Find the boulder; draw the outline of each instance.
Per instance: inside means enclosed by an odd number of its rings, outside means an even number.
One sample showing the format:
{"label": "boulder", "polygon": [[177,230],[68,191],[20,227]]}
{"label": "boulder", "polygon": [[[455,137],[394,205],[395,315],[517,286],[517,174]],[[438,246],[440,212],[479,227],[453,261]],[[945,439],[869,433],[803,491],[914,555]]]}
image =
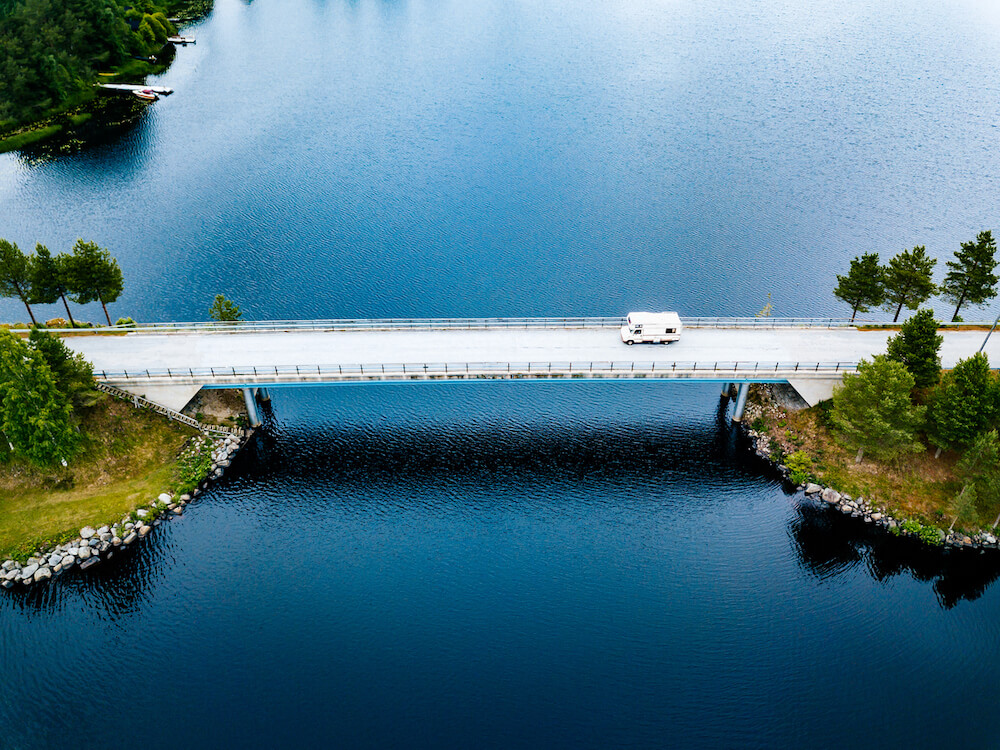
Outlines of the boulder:
{"label": "boulder", "polygon": [[116,536],[111,539],[111,544],[116,547],[120,546],[122,542],[121,538],[117,536]]}
{"label": "boulder", "polygon": [[171,500],[171,496],[166,493],[162,493],[158,496],[158,500],[162,503],[169,503]]}
{"label": "boulder", "polygon": [[816,494],[822,492],[823,488],[819,485],[814,483],[808,483],[805,488],[805,495],[811,495]]}
{"label": "boulder", "polygon": [[81,539],[88,540],[95,535],[96,531],[92,527],[86,526],[81,529],[80,533]]}
{"label": "boulder", "polygon": [[79,549],[77,556],[81,561],[85,561],[91,557],[91,551],[89,547],[85,546]]}
{"label": "boulder", "polygon": [[151,531],[151,527],[147,525],[144,525],[138,528],[138,533],[140,537],[144,537]]}
{"label": "boulder", "polygon": [[16,562],[13,560],[7,559],[9,560],[4,561],[0,569],[6,572],[12,570],[16,566]]}
{"label": "boulder", "polygon": [[12,569],[4,573],[3,580],[8,581],[12,581],[16,579],[20,576],[20,569]]}
{"label": "boulder", "polygon": [[70,555],[66,555],[68,556],[64,556],[61,564],[64,570],[73,566],[76,561],[74,557]]}
{"label": "boulder", "polygon": [[191,495],[185,493],[180,496],[180,501],[183,502],[190,502],[191,498]]}
{"label": "boulder", "polygon": [[22,579],[31,578],[34,574],[39,568],[39,565],[36,563],[32,563],[21,569],[21,575]]}
{"label": "boulder", "polygon": [[137,534],[134,532],[130,532],[123,540],[123,544],[127,545],[133,543],[137,538]]}
{"label": "boulder", "polygon": [[136,515],[140,518],[144,518],[148,516],[149,512],[149,511],[143,508],[141,508],[136,510]]}
{"label": "boulder", "polygon": [[841,501],[841,494],[830,488],[822,489],[821,497],[823,500],[831,504],[835,504]]}
{"label": "boulder", "polygon": [[54,553],[47,558],[47,565],[54,566],[60,563],[62,556]]}
{"label": "boulder", "polygon": [[871,514],[871,519],[876,522],[881,520],[884,516],[880,513],[876,512]]}
{"label": "boulder", "polygon": [[97,564],[101,558],[94,556],[88,559],[80,565],[81,569],[86,569],[92,566]]}
{"label": "boulder", "polygon": [[100,540],[103,542],[110,542],[114,535],[109,532],[104,532],[99,535]]}
{"label": "boulder", "polygon": [[110,531],[109,526],[105,525],[96,530],[99,535],[108,533]]}
{"label": "boulder", "polygon": [[1,586],[6,589],[8,589],[12,587],[13,586],[13,582],[9,580],[3,579],[5,580],[0,581],[0,586]]}
{"label": "boulder", "polygon": [[34,582],[38,582],[46,579],[50,579],[52,575],[51,568],[44,566],[39,568],[35,572],[33,578]]}
{"label": "boulder", "polygon": [[183,514],[183,508],[179,507],[175,507],[171,509],[172,513],[179,516]]}

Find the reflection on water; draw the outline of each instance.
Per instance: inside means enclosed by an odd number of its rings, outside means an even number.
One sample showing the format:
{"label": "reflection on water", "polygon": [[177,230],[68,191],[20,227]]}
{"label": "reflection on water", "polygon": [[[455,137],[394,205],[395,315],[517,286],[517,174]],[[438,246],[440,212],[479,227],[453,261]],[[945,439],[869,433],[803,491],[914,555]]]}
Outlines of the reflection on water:
{"label": "reflection on water", "polygon": [[864,570],[874,581],[885,582],[898,575],[907,574],[918,581],[930,583],[942,607],[948,610],[962,601],[977,600],[1000,575],[1000,555],[990,552],[955,550],[929,547],[917,540],[893,536],[884,530],[862,522],[809,499],[801,498],[796,506],[796,513],[790,523],[790,532],[803,568],[820,579],[826,579],[858,569]]}

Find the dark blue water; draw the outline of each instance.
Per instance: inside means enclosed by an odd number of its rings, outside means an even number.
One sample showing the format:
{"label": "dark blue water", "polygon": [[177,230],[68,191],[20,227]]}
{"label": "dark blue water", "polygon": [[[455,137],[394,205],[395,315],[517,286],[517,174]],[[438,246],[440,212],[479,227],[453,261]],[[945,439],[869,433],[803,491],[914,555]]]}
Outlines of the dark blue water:
{"label": "dark blue water", "polygon": [[[995,744],[1000,563],[987,557],[937,553],[877,535],[792,494],[741,449],[719,413],[714,385],[483,383],[278,390],[269,423],[224,481],[140,549],[42,588],[0,596],[0,749],[85,743],[116,747],[321,746],[363,747],[863,747]],[[0,157],[0,236],[63,251],[80,235],[108,246],[124,267],[127,291],[111,312],[147,320],[204,319],[213,294],[224,291],[252,317],[615,314],[642,307],[670,307],[687,314],[753,314],[771,293],[779,316],[839,313],[828,291],[851,257],[869,249],[888,254],[919,243],[941,260],[996,218],[999,13],[988,3],[630,2],[221,1],[162,80],[178,92],[148,108],[140,120],[68,156],[41,151]],[[0,317],[21,317],[17,302],[3,301]]]}

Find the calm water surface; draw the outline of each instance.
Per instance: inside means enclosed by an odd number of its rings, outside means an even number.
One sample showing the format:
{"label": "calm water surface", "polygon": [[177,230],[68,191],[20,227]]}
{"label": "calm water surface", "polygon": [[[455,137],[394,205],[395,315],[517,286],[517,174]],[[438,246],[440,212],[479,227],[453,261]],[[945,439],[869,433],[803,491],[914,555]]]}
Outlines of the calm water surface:
{"label": "calm water surface", "polygon": [[[1000,645],[1000,563],[976,556],[943,555],[875,535],[794,495],[740,449],[718,411],[715,385],[482,383],[278,390],[266,429],[209,495],[139,549],[44,588],[0,596],[0,749],[98,741],[105,746],[747,747],[993,745],[999,691],[992,671]],[[202,319],[214,293],[225,292],[252,317],[614,314],[642,307],[673,307],[685,314],[753,314],[771,292],[777,315],[841,314],[828,291],[853,255],[923,244],[941,260],[982,228],[997,228],[1000,13],[989,3],[640,2],[220,0],[162,80],[178,92],[148,108],[137,122],[74,154],[0,155],[0,236],[63,251],[79,236],[97,240],[121,260],[128,288],[111,313],[149,320]],[[2,301],[0,317],[21,317],[17,303]]]}

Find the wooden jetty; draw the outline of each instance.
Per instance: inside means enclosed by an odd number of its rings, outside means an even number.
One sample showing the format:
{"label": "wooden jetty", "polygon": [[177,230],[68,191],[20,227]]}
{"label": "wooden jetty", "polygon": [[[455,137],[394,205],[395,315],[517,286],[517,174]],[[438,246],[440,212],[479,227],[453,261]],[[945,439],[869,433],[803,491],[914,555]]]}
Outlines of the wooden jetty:
{"label": "wooden jetty", "polygon": [[164,95],[168,95],[172,94],[174,90],[168,87],[146,85],[142,84],[137,85],[133,84],[97,84],[100,88],[111,90],[128,92],[150,90],[157,94]]}
{"label": "wooden jetty", "polygon": [[167,38],[167,42],[177,45],[195,44],[197,40],[193,37],[176,36],[172,36]]}

